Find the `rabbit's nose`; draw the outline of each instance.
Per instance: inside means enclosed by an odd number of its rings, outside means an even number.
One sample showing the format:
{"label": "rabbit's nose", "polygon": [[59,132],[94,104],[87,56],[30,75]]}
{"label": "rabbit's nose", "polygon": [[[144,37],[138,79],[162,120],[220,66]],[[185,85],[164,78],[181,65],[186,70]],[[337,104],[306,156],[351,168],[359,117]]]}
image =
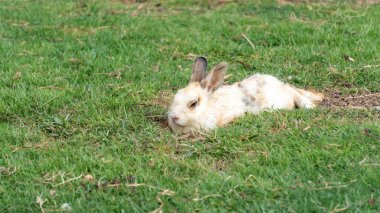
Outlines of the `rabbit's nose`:
{"label": "rabbit's nose", "polygon": [[171,116],[172,121],[175,122],[180,118],[177,116]]}

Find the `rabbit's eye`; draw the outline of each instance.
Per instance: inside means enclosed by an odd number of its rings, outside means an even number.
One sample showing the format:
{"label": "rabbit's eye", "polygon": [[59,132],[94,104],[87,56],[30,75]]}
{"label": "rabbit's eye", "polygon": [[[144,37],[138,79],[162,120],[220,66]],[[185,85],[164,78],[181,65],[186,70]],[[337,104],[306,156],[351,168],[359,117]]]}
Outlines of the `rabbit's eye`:
{"label": "rabbit's eye", "polygon": [[190,109],[193,109],[197,106],[198,102],[199,101],[193,101],[189,103],[188,106]]}

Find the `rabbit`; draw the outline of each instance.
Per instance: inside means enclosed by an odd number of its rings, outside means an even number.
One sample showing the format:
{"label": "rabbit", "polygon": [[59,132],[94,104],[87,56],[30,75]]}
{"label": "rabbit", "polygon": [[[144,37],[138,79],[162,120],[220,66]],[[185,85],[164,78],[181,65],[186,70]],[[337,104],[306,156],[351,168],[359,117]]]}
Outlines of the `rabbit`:
{"label": "rabbit", "polygon": [[320,93],[303,90],[289,84],[284,83],[273,76],[265,74],[255,74],[239,82],[229,85],[222,85],[225,77],[228,65],[225,61],[218,64],[206,75],[208,63],[206,57],[197,57],[194,62],[192,69],[192,74],[188,86],[178,91],[175,95],[172,103],[168,111],[168,122],[169,126],[174,132],[181,133],[192,133],[210,130],[227,124],[237,118],[249,113],[257,114],[262,111],[267,110],[302,108],[314,108],[317,104],[323,100],[324,96]]}

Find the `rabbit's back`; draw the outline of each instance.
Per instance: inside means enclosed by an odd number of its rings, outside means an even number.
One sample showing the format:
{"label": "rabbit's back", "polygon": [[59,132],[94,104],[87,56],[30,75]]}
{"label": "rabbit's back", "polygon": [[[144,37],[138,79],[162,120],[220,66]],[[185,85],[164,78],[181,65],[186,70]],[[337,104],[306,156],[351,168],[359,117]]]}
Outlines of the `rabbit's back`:
{"label": "rabbit's back", "polygon": [[245,95],[238,86],[234,84],[235,85],[225,85],[221,87],[213,93],[212,98],[210,99],[207,107],[208,111],[208,115],[211,117],[215,117],[217,126],[221,126],[228,123],[234,119],[243,115],[247,111],[246,104],[242,101],[245,99]]}
{"label": "rabbit's back", "polygon": [[286,84],[275,77],[270,75],[262,74],[256,74],[238,83],[245,93],[249,97],[256,103],[256,105],[253,110],[255,114],[257,110],[257,104],[259,107],[259,109],[290,109],[294,108],[294,94],[293,90],[290,85]]}

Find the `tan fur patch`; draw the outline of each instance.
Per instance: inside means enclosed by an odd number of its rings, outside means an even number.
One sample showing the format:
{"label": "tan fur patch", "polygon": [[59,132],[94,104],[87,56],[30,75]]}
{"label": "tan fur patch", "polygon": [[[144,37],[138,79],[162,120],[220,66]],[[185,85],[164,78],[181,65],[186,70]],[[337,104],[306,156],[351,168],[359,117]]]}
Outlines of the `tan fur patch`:
{"label": "tan fur patch", "polygon": [[223,126],[225,123],[223,117],[222,116],[218,118],[217,121],[217,126]]}
{"label": "tan fur patch", "polygon": [[194,82],[190,83],[187,87],[184,88],[184,92],[187,93],[194,90],[194,88],[200,87],[200,86],[199,82]]}
{"label": "tan fur patch", "polygon": [[260,106],[265,105],[266,100],[265,97],[266,96],[263,96],[259,91],[258,93],[255,97],[256,102],[260,105]]}
{"label": "tan fur patch", "polygon": [[220,127],[225,125],[233,120],[232,118],[228,119],[229,118],[219,117],[217,120],[217,126]]}

